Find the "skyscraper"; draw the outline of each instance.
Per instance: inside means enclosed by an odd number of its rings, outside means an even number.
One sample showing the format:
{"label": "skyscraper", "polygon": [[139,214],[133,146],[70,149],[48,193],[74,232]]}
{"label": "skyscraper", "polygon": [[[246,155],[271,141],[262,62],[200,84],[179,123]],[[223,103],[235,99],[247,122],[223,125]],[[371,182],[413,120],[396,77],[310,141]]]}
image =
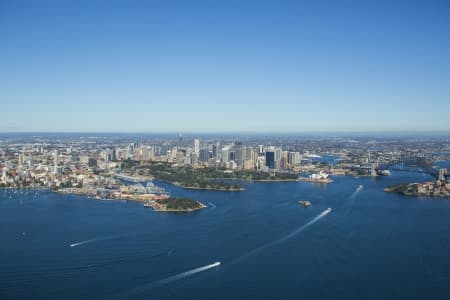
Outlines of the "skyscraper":
{"label": "skyscraper", "polygon": [[282,151],[280,147],[275,147],[271,146],[266,150],[265,155],[266,164],[265,165],[271,169],[280,169],[281,165],[281,163],[280,165],[282,155]]}
{"label": "skyscraper", "polygon": [[209,152],[207,148],[202,148],[204,149],[200,149],[199,156],[199,161],[202,162],[208,162],[210,152]]}
{"label": "skyscraper", "polygon": [[242,144],[241,142],[235,142],[234,149],[234,160],[238,166],[242,166],[244,157],[243,152],[245,149]]}
{"label": "skyscraper", "polygon": [[199,139],[194,139],[194,153],[199,154],[200,148],[200,143]]}
{"label": "skyscraper", "polygon": [[212,154],[214,158],[219,158],[220,144],[218,141],[216,144],[212,146]]}
{"label": "skyscraper", "polygon": [[182,132],[180,132],[178,138],[178,147],[181,147],[183,140],[183,136]]}
{"label": "skyscraper", "polygon": [[270,169],[274,169],[276,168],[275,163],[275,152],[273,151],[266,151],[265,154],[265,165]]}

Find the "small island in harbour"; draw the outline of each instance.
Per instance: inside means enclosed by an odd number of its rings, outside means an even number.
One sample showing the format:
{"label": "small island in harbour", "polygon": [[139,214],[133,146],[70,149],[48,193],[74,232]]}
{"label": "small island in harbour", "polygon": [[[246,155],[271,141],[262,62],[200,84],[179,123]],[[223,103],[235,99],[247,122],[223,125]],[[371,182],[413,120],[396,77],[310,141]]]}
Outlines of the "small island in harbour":
{"label": "small island in harbour", "polygon": [[301,200],[297,202],[300,203],[298,204],[305,206],[303,207],[307,207],[311,206],[311,202],[307,200]]}

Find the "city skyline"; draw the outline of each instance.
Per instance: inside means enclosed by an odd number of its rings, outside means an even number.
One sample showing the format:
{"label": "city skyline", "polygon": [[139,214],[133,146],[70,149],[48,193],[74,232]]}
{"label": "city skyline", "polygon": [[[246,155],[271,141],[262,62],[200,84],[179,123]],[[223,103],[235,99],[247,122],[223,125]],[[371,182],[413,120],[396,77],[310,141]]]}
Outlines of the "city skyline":
{"label": "city skyline", "polygon": [[112,0],[0,0],[0,299],[153,299],[170,300],[287,299],[373,299],[394,300],[450,299],[450,0]]}
{"label": "city skyline", "polygon": [[26,2],[2,1],[0,5],[0,64],[0,96],[3,111],[0,132],[225,132],[271,132],[449,132],[450,90],[450,9],[446,1],[379,1],[375,3],[358,3],[325,1],[316,3],[294,1],[272,2],[250,1],[175,3],[138,1],[131,3],[92,1],[70,3],[62,1]]}

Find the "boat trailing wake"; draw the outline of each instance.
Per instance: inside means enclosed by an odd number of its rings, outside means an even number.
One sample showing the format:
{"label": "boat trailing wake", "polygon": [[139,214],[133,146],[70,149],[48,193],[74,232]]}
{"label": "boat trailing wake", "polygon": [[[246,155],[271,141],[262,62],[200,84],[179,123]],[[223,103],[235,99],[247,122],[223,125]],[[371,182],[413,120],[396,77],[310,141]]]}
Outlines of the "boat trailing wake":
{"label": "boat trailing wake", "polygon": [[72,247],[76,247],[100,241],[110,240],[113,239],[118,238],[118,236],[107,236],[109,237],[105,237],[90,239],[86,240],[70,244],[69,246]]}
{"label": "boat trailing wake", "polygon": [[261,251],[266,249],[277,245],[287,241],[300,233],[318,221],[323,218],[331,212],[333,210],[330,208],[328,208],[308,222],[300,227],[294,231],[284,236],[279,239],[259,247],[247,253],[240,257],[237,261],[239,261],[243,259],[253,255]]}
{"label": "boat trailing wake", "polygon": [[349,198],[350,201],[349,202],[348,209],[347,209],[345,214],[347,215],[352,209],[355,202],[355,200],[358,195],[362,190],[361,186],[359,186],[351,195]]}
{"label": "boat trailing wake", "polygon": [[214,210],[216,207],[216,205],[212,204],[214,203],[209,202],[209,204]]}
{"label": "boat trailing wake", "polygon": [[269,244],[268,246],[274,246],[278,244],[282,243],[290,239],[301,232],[315,223],[327,215],[331,212],[331,208],[328,208],[313,219],[300,227],[294,231],[287,235],[281,238],[276,241]]}
{"label": "boat trailing wake", "polygon": [[169,277],[159,281],[157,281],[148,286],[152,288],[159,286],[164,285],[177,280],[202,272],[219,266],[222,264],[219,262],[215,262],[215,263],[200,267],[172,276]]}
{"label": "boat trailing wake", "polygon": [[352,199],[353,199],[363,190],[361,189],[363,188],[360,187],[356,188],[356,189],[349,198]]}
{"label": "boat trailing wake", "polygon": [[210,269],[215,268],[221,265],[221,262],[214,262],[214,263],[204,266],[196,268],[177,274],[158,281],[156,281],[144,286],[138,287],[131,291],[125,294],[118,297],[119,299],[126,298],[131,298],[144,292],[148,290],[162,286],[181,279],[206,271]]}

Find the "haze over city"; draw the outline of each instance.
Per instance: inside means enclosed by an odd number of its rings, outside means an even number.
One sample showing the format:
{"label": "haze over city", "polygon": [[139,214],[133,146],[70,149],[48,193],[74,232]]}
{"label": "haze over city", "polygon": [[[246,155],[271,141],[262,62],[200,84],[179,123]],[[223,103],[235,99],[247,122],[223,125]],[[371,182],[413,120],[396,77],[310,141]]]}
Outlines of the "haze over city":
{"label": "haze over city", "polygon": [[448,1],[140,1],[0,1],[0,93],[2,117],[0,132],[32,131],[177,132],[210,132],[399,131],[450,131],[448,116],[450,109],[450,13]]}

